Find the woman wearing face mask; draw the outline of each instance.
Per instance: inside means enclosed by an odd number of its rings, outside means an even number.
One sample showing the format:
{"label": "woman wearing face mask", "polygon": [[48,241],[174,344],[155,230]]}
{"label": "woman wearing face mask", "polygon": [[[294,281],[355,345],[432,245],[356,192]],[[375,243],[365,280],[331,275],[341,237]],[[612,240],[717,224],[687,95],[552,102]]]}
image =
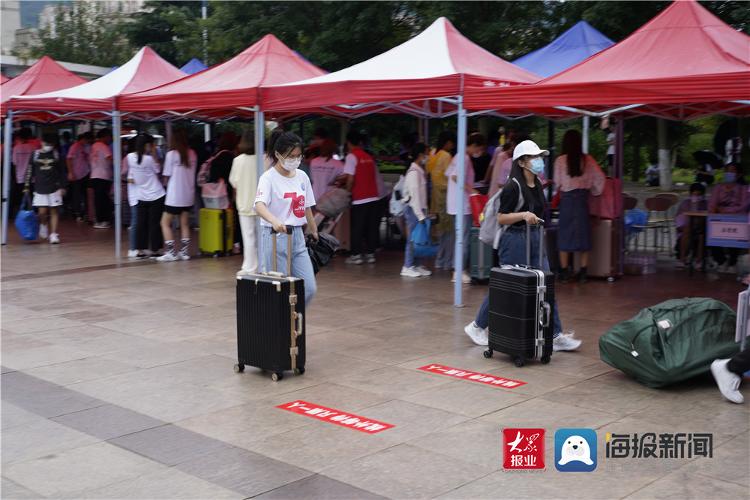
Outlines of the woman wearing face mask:
{"label": "woman wearing face mask", "polygon": [[[737,164],[729,163],[724,167],[723,182],[714,187],[709,200],[708,209],[710,213],[729,214],[746,214],[750,205],[747,186]],[[711,252],[714,262],[713,267],[718,267],[719,272],[736,273],[736,265],[739,253],[738,249],[734,248],[712,247]]]}
{"label": "woman wearing face mask", "polygon": [[139,134],[136,140],[136,151],[128,154],[127,158],[128,168],[128,182],[135,185],[135,193],[138,199],[137,208],[136,239],[137,248],[144,251],[138,253],[136,257],[144,257],[149,256],[156,259],[163,243],[162,233],[160,223],[163,211],[166,192],[159,178],[160,166],[155,158],[154,137],[148,134]]}
{"label": "woman wearing face mask", "polygon": [[404,263],[400,275],[404,277],[416,278],[425,276],[429,276],[433,273],[421,265],[417,267],[413,247],[409,237],[418,224],[424,224],[428,214],[427,207],[427,183],[424,168],[427,161],[428,149],[424,143],[416,143],[412,148],[409,154],[412,163],[405,176],[403,195],[408,202],[404,212],[405,221],[408,230],[406,239]]}
{"label": "woman wearing face mask", "polygon": [[[305,296],[305,303],[308,307],[316,291],[316,282],[313,267],[307,251],[303,226],[307,223],[308,231],[316,241],[318,234],[311,207],[315,205],[314,193],[308,176],[298,169],[301,162],[303,153],[301,140],[296,134],[276,128],[271,135],[268,145],[268,155],[271,166],[259,179],[254,209],[261,218],[261,242],[259,255],[262,272],[273,270],[272,259],[276,259],[278,271],[286,269],[287,253],[287,237],[293,238],[292,243],[291,272],[293,276],[304,280]],[[278,237],[277,252],[273,255],[273,239]],[[286,234],[286,226],[293,226],[292,235]]]}
{"label": "woman wearing face mask", "polygon": [[[526,224],[531,225],[531,263],[538,262],[540,249],[538,231],[545,230],[539,223],[545,209],[545,201],[541,183],[537,176],[543,172],[545,164],[542,156],[547,156],[550,152],[540,149],[533,141],[527,140],[516,145],[513,154],[513,164],[509,180],[500,197],[500,205],[498,220],[501,225],[507,226],[500,240],[498,252],[501,265],[526,265]],[[488,342],[489,306],[489,296],[486,297],[479,310],[475,321],[466,326],[464,331],[476,344],[486,346]],[[569,351],[577,349],[581,344],[580,340],[574,338],[572,333],[563,333],[556,303],[554,309],[553,351]],[[543,258],[544,270],[549,270],[548,260]]]}

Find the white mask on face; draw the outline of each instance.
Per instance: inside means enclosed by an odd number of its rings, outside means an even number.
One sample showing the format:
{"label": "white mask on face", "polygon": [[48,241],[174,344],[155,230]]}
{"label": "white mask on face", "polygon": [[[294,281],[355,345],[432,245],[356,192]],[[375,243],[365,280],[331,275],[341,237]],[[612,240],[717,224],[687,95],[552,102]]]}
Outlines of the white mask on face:
{"label": "white mask on face", "polygon": [[43,144],[41,150],[46,153],[51,151],[55,148],[51,145]]}
{"label": "white mask on face", "polygon": [[291,159],[290,157],[285,159],[281,160],[281,166],[289,172],[294,172],[298,168],[301,163],[301,158]]}

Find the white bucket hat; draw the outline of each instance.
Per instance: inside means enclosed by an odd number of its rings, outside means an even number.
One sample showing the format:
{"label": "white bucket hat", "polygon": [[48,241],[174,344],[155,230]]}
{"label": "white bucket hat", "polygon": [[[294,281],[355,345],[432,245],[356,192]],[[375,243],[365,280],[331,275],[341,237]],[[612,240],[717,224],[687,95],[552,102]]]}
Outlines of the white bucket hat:
{"label": "white bucket hat", "polygon": [[528,155],[535,156],[541,155],[545,156],[549,156],[549,151],[540,149],[536,143],[530,140],[525,140],[520,143],[514,148],[513,155],[513,159],[514,161],[522,156]]}

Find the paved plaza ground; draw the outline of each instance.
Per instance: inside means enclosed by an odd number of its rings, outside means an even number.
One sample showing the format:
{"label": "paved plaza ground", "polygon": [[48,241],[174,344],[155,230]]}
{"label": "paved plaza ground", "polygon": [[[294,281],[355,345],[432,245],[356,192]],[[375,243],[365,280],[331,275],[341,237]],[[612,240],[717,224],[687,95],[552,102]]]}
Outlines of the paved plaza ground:
{"label": "paved plaza ground", "polygon": [[[319,293],[307,312],[307,372],[275,383],[254,368],[237,375],[232,369],[236,361],[234,276],[240,257],[169,263],[114,263],[111,230],[95,233],[83,226],[65,225],[60,246],[17,243],[2,248],[2,498],[335,498],[339,499],[396,498],[747,498],[750,487],[750,404],[734,405],[722,400],[710,376],[664,390],[648,389],[598,360],[598,339],[609,327],[662,300],[687,296],[710,296],[734,305],[740,287],[732,277],[697,275],[666,269],[655,275],[558,287],[562,321],[585,342],[578,353],[556,353],[549,365],[531,364],[519,369],[501,354],[487,360],[463,333],[487,287],[466,286],[466,308],[454,308],[448,272],[415,281],[399,278],[401,252],[381,252],[376,266],[347,267],[340,256],[318,275]],[[604,459],[604,437],[606,433],[713,433],[713,457],[686,459]],[[599,436],[597,471],[589,473],[557,472],[552,451],[555,430],[564,427],[593,428]],[[506,427],[546,428],[547,468],[539,472],[503,472],[502,429]],[[298,399],[394,425],[373,435],[280,409],[276,406]],[[417,370],[433,363],[524,381],[518,388],[496,387]]]}

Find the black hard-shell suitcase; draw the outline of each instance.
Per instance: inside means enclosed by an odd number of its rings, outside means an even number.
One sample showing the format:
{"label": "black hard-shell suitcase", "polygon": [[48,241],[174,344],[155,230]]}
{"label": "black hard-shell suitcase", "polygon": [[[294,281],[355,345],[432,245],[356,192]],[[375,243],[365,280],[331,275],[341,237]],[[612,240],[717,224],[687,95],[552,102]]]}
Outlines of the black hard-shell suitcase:
{"label": "black hard-shell suitcase", "polygon": [[273,236],[273,272],[251,275],[237,275],[237,328],[238,362],[235,366],[235,372],[243,372],[245,365],[257,367],[272,373],[272,380],[277,381],[283,379],[283,372],[290,370],[297,374],[304,374],[305,358],[305,322],[304,313],[305,305],[304,280],[291,276],[292,227],[287,227],[287,271],[286,276],[276,271],[276,242],[279,235]]}
{"label": "black hard-shell suitcase", "polygon": [[517,367],[523,366],[527,360],[539,359],[544,364],[549,363],[552,354],[554,293],[554,275],[550,272],[543,271],[544,228],[540,225],[537,229],[540,235],[539,250],[539,267],[534,269],[530,265],[530,228],[527,224],[527,266],[503,265],[491,270],[489,297],[489,328],[488,349],[483,353],[486,358],[492,357],[494,351],[502,352],[510,355]]}

